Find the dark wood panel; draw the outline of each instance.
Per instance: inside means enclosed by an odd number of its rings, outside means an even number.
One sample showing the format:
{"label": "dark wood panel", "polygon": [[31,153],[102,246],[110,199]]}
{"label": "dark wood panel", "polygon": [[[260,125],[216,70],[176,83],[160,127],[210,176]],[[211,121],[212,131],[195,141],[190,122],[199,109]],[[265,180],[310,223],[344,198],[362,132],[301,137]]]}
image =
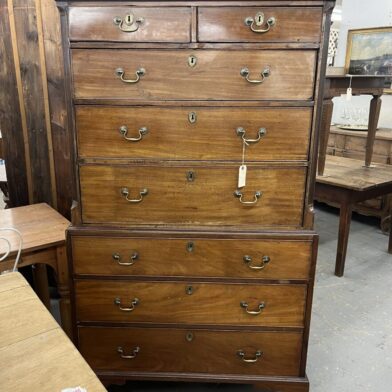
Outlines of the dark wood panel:
{"label": "dark wood panel", "polygon": [[28,143],[31,161],[32,191],[32,202],[45,202],[52,204],[52,196],[50,167],[47,132],[48,131],[45,119],[45,113],[43,87],[41,73],[41,62],[39,52],[39,40],[37,28],[37,13],[34,0],[14,0],[14,12],[16,24],[16,32],[18,40],[17,46],[19,54],[20,64],[20,68],[28,133]]}
{"label": "dark wood panel", "polygon": [[[238,165],[215,167],[201,166],[98,166],[88,165],[80,168],[82,213],[83,223],[134,225],[148,224],[153,225],[196,225],[249,226],[255,229],[271,225],[282,226],[301,227],[302,217],[306,168],[302,167],[282,167],[268,168],[248,164],[246,187],[242,190],[244,202],[255,200],[255,194],[258,190],[263,193],[254,205],[241,204],[240,199],[234,195],[238,184]],[[148,193],[140,203],[129,203],[121,192],[125,186],[130,191],[128,199],[138,199],[140,190],[148,189]],[[187,180],[188,172],[193,172],[193,181]]]}
{"label": "dark wood panel", "polygon": [[[244,50],[240,52],[234,51],[199,50],[138,50],[137,52],[128,50],[91,50],[73,49],[72,54],[72,64],[75,92],[75,98],[95,98],[108,99],[112,98],[138,100],[142,99],[155,100],[174,100],[179,99],[194,100],[312,100],[316,51],[260,51]],[[146,72],[137,83],[124,83],[116,73],[117,68],[123,68],[125,79],[134,80],[136,71],[142,68]],[[270,69],[270,74],[262,84],[249,83],[239,72],[248,67],[250,80],[262,80],[261,73],[266,69]],[[196,56],[196,64],[193,68],[187,64],[190,55]]]}
{"label": "dark wood panel", "polygon": [[[172,239],[152,238],[131,238],[72,236],[72,245],[73,267],[76,274],[132,276],[168,276],[219,277],[261,279],[307,279],[309,274],[312,248],[312,242],[292,241],[282,240],[240,239],[230,240],[223,238],[218,240],[193,238]],[[251,261],[244,260],[245,256],[251,257]],[[118,263],[134,263],[131,265],[122,265]]]}
{"label": "dark wood panel", "polygon": [[62,50],[60,18],[59,13],[54,0],[41,0],[41,9],[43,25],[43,33],[46,67],[46,72],[50,114],[50,121],[52,136],[52,146],[54,158],[55,180],[57,200],[57,208],[60,213],[70,219],[70,213],[72,198],[73,180],[72,173],[70,133],[71,131],[67,125],[68,117],[66,106],[64,74],[64,67]]}
{"label": "dark wood panel", "polygon": [[[214,325],[293,327],[302,327],[304,323],[304,314],[306,295],[306,285],[271,285],[239,284],[227,284],[183,282],[161,282],[109,281],[80,280],[75,282],[76,312],[78,321],[121,322],[167,323],[171,324],[176,323]],[[249,311],[261,312],[257,315],[249,314],[241,304],[242,300],[247,303]],[[122,311],[119,306],[126,308],[134,307],[134,311]],[[131,302],[137,297],[138,303],[132,306]],[[120,304],[114,303],[118,297]],[[260,304],[264,304],[264,308],[260,310]],[[192,291],[190,295],[189,286]]]}
{"label": "dark wood panel", "polygon": [[2,134],[3,148],[4,158],[7,164],[6,166],[8,187],[10,199],[9,206],[14,207],[24,205],[29,203],[29,193],[27,177],[24,141],[21,116],[18,95],[18,91],[13,54],[11,33],[7,2],[6,0],[0,0],[0,86],[0,126]]}
{"label": "dark wood panel", "polygon": [[[71,7],[69,10],[69,17],[70,31],[69,36],[71,41],[97,41],[132,42],[190,42],[191,20],[191,7],[162,7],[146,8],[137,6],[129,7],[97,7]],[[114,18],[119,18],[122,29],[114,23]],[[127,14],[130,18],[127,25]],[[141,23],[136,21],[143,19]],[[122,31],[127,29],[131,31]]]}
{"label": "dark wood panel", "polygon": [[[212,160],[229,160],[242,161],[242,139],[235,131],[240,127],[245,128],[245,139],[258,139],[260,128],[265,128],[266,134],[256,143],[250,143],[246,150],[246,161],[285,160],[307,160],[312,109],[308,108],[285,108],[281,109],[201,107],[177,108],[160,107],[156,108],[143,107],[131,108],[77,106],[76,111],[76,119],[78,135],[79,156],[83,158],[90,157],[104,157],[146,159]],[[140,137],[139,129],[147,128],[147,133],[142,135],[142,141],[125,140],[126,137],[136,139]],[[119,132],[122,125],[127,128],[126,135]],[[194,123],[190,123],[190,116],[195,118]]]}
{"label": "dark wood panel", "polygon": [[[320,38],[320,29],[322,18],[322,8],[302,8],[266,7],[261,5],[257,7],[200,7],[198,15],[198,39],[202,42],[319,42]],[[260,13],[264,16],[260,19],[260,25],[253,24],[251,27],[244,22],[248,18],[256,19],[256,15]],[[268,27],[267,20],[270,18],[275,18],[275,24]],[[254,30],[270,30],[262,33],[252,32],[252,27]]]}
{"label": "dark wood panel", "polygon": [[[296,332],[245,332],[202,330],[162,329],[154,328],[97,328],[79,327],[79,348],[86,359],[94,370],[169,372],[189,372],[208,373],[295,376],[299,375],[300,351],[303,334]],[[257,350],[262,353],[256,363],[245,363],[237,353],[242,350],[246,355],[246,359],[253,359]],[[125,356],[131,354],[136,347],[140,347],[134,359],[122,359],[117,347],[123,348]]]}

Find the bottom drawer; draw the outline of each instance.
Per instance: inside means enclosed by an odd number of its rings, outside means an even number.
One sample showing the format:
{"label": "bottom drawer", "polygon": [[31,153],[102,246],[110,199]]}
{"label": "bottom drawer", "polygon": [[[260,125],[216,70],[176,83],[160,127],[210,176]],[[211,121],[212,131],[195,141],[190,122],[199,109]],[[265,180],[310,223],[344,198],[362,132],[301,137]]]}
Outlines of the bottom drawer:
{"label": "bottom drawer", "polygon": [[295,376],[299,376],[302,340],[302,333],[296,332],[267,332],[199,330],[156,328],[129,328],[79,327],[79,350],[90,365],[96,371],[153,372],[183,372],[221,374],[231,374]]}

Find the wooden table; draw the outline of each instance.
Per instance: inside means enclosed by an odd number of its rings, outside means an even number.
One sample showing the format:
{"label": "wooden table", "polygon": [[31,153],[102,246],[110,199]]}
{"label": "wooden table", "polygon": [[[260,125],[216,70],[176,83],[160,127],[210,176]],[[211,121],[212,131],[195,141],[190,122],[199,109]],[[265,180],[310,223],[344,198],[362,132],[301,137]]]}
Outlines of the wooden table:
{"label": "wooden table", "polygon": [[39,300],[24,278],[17,272],[0,275],[0,392],[61,392],[63,388],[81,386],[89,392],[102,392],[106,391],[94,373],[52,317]]}
{"label": "wooden table", "polygon": [[[336,203],[340,205],[340,216],[339,231],[335,271],[335,275],[341,277],[344,273],[345,262],[353,205],[358,202],[364,201],[376,197],[386,195],[392,193],[392,166],[383,164],[375,164],[370,167],[364,167],[362,161],[353,159],[335,156],[328,156],[326,161],[324,175],[318,175],[316,179],[315,199],[319,201]],[[392,231],[390,231],[388,252],[392,254]]]}
{"label": "wooden table", "polygon": [[[381,107],[381,98],[385,83],[385,77],[381,76],[362,76],[356,75],[352,77],[351,89],[353,95],[370,95],[373,97],[370,104],[368,127],[365,160],[365,166],[370,166],[372,159],[374,141]],[[318,167],[318,176],[323,175],[325,166],[327,148],[333,110],[333,98],[346,93],[350,83],[350,78],[346,75],[326,75],[324,89],[324,95],[322,111],[322,119],[320,131],[319,156]]]}
{"label": "wooden table", "polygon": [[[60,309],[62,325],[68,336],[72,338],[69,278],[68,266],[65,243],[65,232],[70,222],[45,203],[22,207],[0,210],[0,227],[14,227],[22,233],[23,239],[22,256],[18,268],[30,265],[35,265],[34,276],[37,292],[42,301],[49,309],[50,303],[46,270],[46,264],[53,268],[57,280],[60,297]],[[7,260],[0,262],[0,272],[12,269],[19,244],[19,239],[15,232],[7,231],[0,234],[11,241],[11,253]],[[0,241],[0,254],[4,253],[8,248],[4,241]]]}

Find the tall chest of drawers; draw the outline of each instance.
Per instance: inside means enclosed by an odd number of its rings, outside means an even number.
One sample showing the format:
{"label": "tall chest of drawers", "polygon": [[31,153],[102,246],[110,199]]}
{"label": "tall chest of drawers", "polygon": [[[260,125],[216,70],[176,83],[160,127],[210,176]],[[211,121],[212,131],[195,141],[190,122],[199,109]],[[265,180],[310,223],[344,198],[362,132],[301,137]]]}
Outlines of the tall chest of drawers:
{"label": "tall chest of drawers", "polygon": [[61,15],[68,102],[68,115],[74,149],[75,177],[75,202],[72,226],[68,233],[70,264],[72,274],[75,336],[79,350],[103,381],[134,379],[252,383],[271,391],[308,391],[309,385],[305,372],[317,244],[317,236],[313,230],[312,204],[320,102],[328,28],[333,2],[320,0],[290,1],[86,1],[57,1]]}

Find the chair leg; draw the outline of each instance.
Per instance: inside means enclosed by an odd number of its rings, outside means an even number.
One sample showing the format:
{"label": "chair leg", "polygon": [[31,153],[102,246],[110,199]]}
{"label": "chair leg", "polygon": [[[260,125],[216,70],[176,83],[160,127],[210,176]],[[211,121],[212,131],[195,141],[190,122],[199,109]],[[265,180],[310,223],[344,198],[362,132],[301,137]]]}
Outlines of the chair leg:
{"label": "chair leg", "polygon": [[347,251],[348,242],[349,234],[352,212],[352,205],[350,204],[343,203],[340,207],[339,237],[338,238],[337,253],[335,269],[335,276],[342,277],[344,273],[346,255]]}

